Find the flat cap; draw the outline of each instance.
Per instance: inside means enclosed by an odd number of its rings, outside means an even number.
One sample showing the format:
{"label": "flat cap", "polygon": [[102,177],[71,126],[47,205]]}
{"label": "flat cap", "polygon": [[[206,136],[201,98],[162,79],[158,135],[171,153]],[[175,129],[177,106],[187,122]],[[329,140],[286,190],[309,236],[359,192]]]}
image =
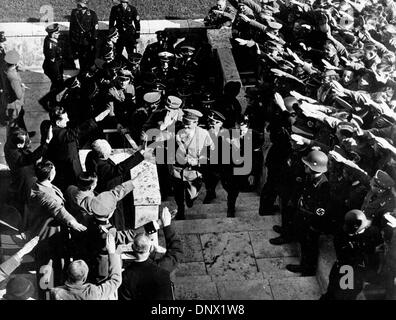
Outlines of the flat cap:
{"label": "flat cap", "polygon": [[272,21],[269,21],[267,22],[269,27],[272,29],[277,30],[281,29],[283,25],[280,23]]}
{"label": "flat cap", "polygon": [[174,57],[174,54],[171,53],[166,51],[163,51],[158,53],[158,56],[160,60],[164,60],[167,61]]}
{"label": "flat cap", "polygon": [[55,24],[52,24],[46,27],[46,32],[49,34],[51,34],[59,31],[59,24],[57,23],[53,23]]}
{"label": "flat cap", "polygon": [[209,120],[215,120],[224,122],[225,120],[225,119],[224,115],[219,112],[215,110],[212,110],[209,116],[208,115]]}
{"label": "flat cap", "polygon": [[21,275],[14,275],[8,282],[6,286],[6,292],[4,296],[5,300],[26,300],[30,298],[34,295],[34,291],[35,291],[33,283],[28,279]]}
{"label": "flat cap", "polygon": [[177,109],[181,107],[183,101],[179,98],[175,96],[169,95],[166,102],[166,107],[167,109],[171,109],[173,110]]}
{"label": "flat cap", "polygon": [[118,31],[117,28],[113,27],[109,29],[107,37],[109,39],[117,35],[118,35]]}
{"label": "flat cap", "polygon": [[183,117],[184,119],[191,120],[199,120],[203,115],[200,111],[193,109],[184,109],[183,112],[184,112]]}
{"label": "flat cap", "polygon": [[381,187],[385,189],[389,189],[393,187],[395,185],[395,181],[391,178],[389,174],[381,170],[377,170],[373,178],[376,184]]}
{"label": "flat cap", "polygon": [[6,37],[5,36],[4,31],[0,31],[0,43],[5,42],[6,41]]}
{"label": "flat cap", "polygon": [[111,214],[115,211],[117,203],[117,199],[114,194],[110,191],[106,191],[101,193],[95,197],[91,199],[89,206],[91,212],[97,220],[107,220]]}
{"label": "flat cap", "polygon": [[12,51],[8,51],[5,56],[4,61],[9,64],[16,64],[20,61],[20,57],[19,53],[15,50],[10,50]]}
{"label": "flat cap", "polygon": [[155,92],[149,92],[145,94],[144,93],[143,100],[147,103],[153,104],[159,102],[161,98],[161,93],[157,91],[153,91]]}

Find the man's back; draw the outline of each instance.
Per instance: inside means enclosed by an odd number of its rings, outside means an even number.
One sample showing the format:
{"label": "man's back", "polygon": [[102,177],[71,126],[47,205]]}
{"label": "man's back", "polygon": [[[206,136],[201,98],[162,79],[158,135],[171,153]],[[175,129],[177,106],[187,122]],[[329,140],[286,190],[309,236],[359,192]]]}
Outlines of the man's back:
{"label": "man's back", "polygon": [[119,292],[119,300],[172,300],[172,295],[170,273],[166,270],[159,267],[151,261],[148,260],[143,262],[133,262],[124,270],[123,285]]}

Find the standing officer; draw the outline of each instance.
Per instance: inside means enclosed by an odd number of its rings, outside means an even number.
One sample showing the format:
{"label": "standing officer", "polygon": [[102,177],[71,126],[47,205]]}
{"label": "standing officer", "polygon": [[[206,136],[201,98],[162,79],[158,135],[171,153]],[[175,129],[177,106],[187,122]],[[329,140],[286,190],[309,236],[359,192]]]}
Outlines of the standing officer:
{"label": "standing officer", "polygon": [[330,185],[324,173],[327,172],[328,156],[321,151],[313,150],[306,157],[301,158],[305,166],[305,172],[307,175],[304,182],[302,190],[298,196],[296,221],[298,230],[296,233],[301,246],[301,262],[299,265],[287,264],[286,269],[292,272],[298,273],[302,272],[302,276],[310,276],[315,275],[319,251],[318,244],[319,235],[329,226],[329,214],[328,210]]}
{"label": "standing officer", "polygon": [[98,31],[98,19],[95,11],[88,9],[88,0],[77,0],[77,9],[73,9],[71,13],[70,24],[70,35],[69,33],[72,53],[78,69],[78,65],[83,71],[93,65],[95,56],[95,49]]}
{"label": "standing officer", "polygon": [[220,112],[213,110],[208,118],[209,124],[209,134],[215,145],[215,153],[216,157],[210,159],[210,163],[208,164],[203,176],[205,184],[206,191],[206,195],[203,203],[206,204],[211,203],[212,200],[216,198],[216,194],[215,189],[220,179],[224,185],[224,170],[222,155],[223,150],[230,150],[225,148],[224,143],[226,143],[224,139],[228,137],[228,131],[222,127],[225,120],[225,118]]}
{"label": "standing officer", "polygon": [[116,45],[116,52],[117,56],[121,56],[124,48],[125,47],[129,56],[135,51],[136,47],[136,40],[140,38],[140,18],[138,14],[137,9],[133,6],[129,4],[129,0],[121,0],[120,4],[112,7],[109,20],[109,28],[116,27],[119,33],[119,37],[118,41]]}
{"label": "standing officer", "polygon": [[157,41],[153,43],[147,45],[143,55],[141,65],[142,65],[142,69],[146,71],[159,64],[158,54],[165,51],[167,52],[174,53],[174,48],[169,36],[165,30],[160,30],[156,32],[157,37]]}
{"label": "standing officer", "polygon": [[[357,296],[362,290],[364,285],[364,281],[369,279],[375,273],[378,268],[379,256],[375,249],[383,243],[379,229],[371,224],[362,211],[355,209],[346,213],[343,226],[335,234],[334,239],[334,243],[337,259],[330,272],[329,279],[329,284],[326,292],[321,298],[321,300],[355,300]],[[344,274],[340,269],[343,266],[349,266],[353,268],[353,284],[352,288],[340,288],[341,279]]]}
{"label": "standing officer", "polygon": [[63,63],[62,50],[58,42],[58,39],[60,34],[59,29],[59,25],[56,23],[47,27],[46,31],[48,34],[44,40],[44,45],[43,49],[45,58],[44,60],[43,67],[44,73],[50,78],[51,82],[50,92],[40,99],[39,103],[48,111],[54,107],[56,103],[56,95],[64,89],[63,70]]}
{"label": "standing officer", "polygon": [[206,162],[208,153],[207,148],[214,150],[214,144],[207,130],[198,127],[199,118],[203,116],[199,111],[192,109],[184,109],[183,122],[184,128],[176,134],[177,151],[176,152],[176,162],[173,166],[172,173],[175,199],[178,209],[176,219],[185,219],[184,213],[185,209],[184,204],[185,199],[188,207],[192,207],[194,200],[198,197],[200,189],[202,185],[202,175],[200,171],[200,166],[201,162]]}

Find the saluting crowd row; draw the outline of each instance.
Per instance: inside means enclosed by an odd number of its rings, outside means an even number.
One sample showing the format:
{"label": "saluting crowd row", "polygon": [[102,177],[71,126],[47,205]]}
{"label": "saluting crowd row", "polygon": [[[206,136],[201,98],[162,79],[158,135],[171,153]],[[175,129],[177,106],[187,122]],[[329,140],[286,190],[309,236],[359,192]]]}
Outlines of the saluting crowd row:
{"label": "saluting crowd row", "polygon": [[[393,298],[396,277],[394,228],[396,224],[395,211],[395,85],[396,5],[394,1],[275,1],[231,0],[228,7],[225,0],[219,0],[203,21],[208,28],[230,28],[237,66],[252,70],[257,81],[255,87],[247,91],[248,105],[244,113],[238,98],[241,88],[240,82],[228,82],[220,92],[216,90],[217,74],[212,70],[213,54],[207,44],[188,38],[176,38],[165,30],[157,32],[157,41],[147,46],[142,54],[137,53],[136,46],[140,31],[140,19],[136,9],[125,0],[111,9],[108,32],[103,47],[98,45],[98,22],[95,12],[88,8],[88,1],[81,0],[71,14],[69,40],[79,74],[64,81],[62,47],[58,44],[59,24],[48,25],[44,48],[44,73],[51,79],[51,90],[38,101],[50,115],[40,126],[41,145],[32,152],[29,147],[33,132],[28,131],[24,122],[24,86],[18,74],[19,55],[16,51],[2,52],[2,88],[1,121],[9,130],[4,151],[12,176],[7,205],[3,209],[8,233],[13,225],[28,243],[15,256],[0,266],[5,278],[18,266],[23,255],[33,250],[38,269],[52,260],[55,278],[50,297],[59,299],[173,299],[171,276],[183,254],[181,244],[171,223],[171,219],[184,219],[200,192],[205,189],[204,203],[211,203],[216,196],[216,187],[220,181],[227,194],[227,217],[235,217],[237,196],[242,191],[260,190],[259,216],[272,215],[280,210],[282,225],[272,227],[280,236],[269,241],[274,246],[297,241],[301,247],[301,264],[285,266],[289,271],[306,276],[316,275],[319,252],[319,237],[324,234],[332,235],[337,258],[329,275],[329,287],[322,299]],[[151,244],[147,235],[135,233],[131,228],[133,181],[128,172],[145,159],[156,159],[162,201],[173,195],[178,211],[163,210],[155,226],[163,226],[167,246],[165,255],[156,259],[162,248]],[[105,129],[116,129],[132,143],[133,155],[116,165],[111,159],[112,145],[123,143],[123,138],[106,138]],[[8,281],[6,299],[25,299],[31,294],[32,284],[20,275]],[[354,272],[353,285],[345,289],[341,284],[342,266],[351,266]],[[121,263],[116,246],[128,244],[123,251],[133,259],[130,263],[123,262],[124,271],[121,279]],[[79,149],[90,149],[86,159],[84,172],[80,162]],[[252,163],[248,169],[239,171],[248,162]]]}

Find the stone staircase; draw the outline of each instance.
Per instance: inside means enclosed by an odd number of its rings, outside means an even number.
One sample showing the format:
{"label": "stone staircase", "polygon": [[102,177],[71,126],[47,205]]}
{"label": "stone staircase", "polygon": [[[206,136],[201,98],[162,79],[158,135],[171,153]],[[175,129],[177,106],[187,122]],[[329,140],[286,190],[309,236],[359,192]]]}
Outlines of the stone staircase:
{"label": "stone staircase", "polygon": [[[184,256],[174,278],[176,300],[183,300],[255,300],[315,300],[319,298],[322,292],[316,277],[301,277],[284,269],[286,264],[299,262],[299,247],[295,244],[290,244],[279,246],[272,246],[268,240],[278,235],[272,230],[272,225],[281,223],[279,213],[269,216],[258,216],[259,196],[255,193],[241,193],[238,198],[236,209],[236,218],[226,218],[226,192],[221,188],[217,189],[217,198],[210,204],[201,204],[205,194],[204,189],[192,208],[186,209],[186,220],[173,222],[183,242]],[[170,199],[162,204],[173,210],[176,206],[174,200]],[[164,240],[160,235],[160,243],[164,244]]]}

